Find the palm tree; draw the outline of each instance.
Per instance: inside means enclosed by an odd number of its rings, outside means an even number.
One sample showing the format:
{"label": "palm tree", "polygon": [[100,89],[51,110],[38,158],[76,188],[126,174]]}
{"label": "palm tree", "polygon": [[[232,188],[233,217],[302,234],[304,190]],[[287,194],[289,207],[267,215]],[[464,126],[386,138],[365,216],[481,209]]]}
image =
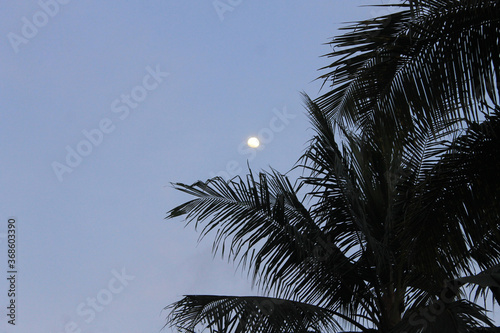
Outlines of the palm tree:
{"label": "palm tree", "polygon": [[[413,1],[398,12],[362,24],[334,41],[338,49],[331,56],[341,57],[330,66],[336,70],[322,77],[333,82],[331,91],[314,101],[305,96],[306,107],[316,133],[299,165],[306,173],[295,186],[284,176],[275,171],[229,180],[218,178],[189,185],[177,183],[174,187],[196,198],[169,211],[169,218],[185,215],[187,221],[203,226],[202,236],[215,231],[214,249],[242,263],[252,273],[253,281],[266,297],[243,297],[208,295],[190,295],[171,306],[167,323],[189,332],[205,327],[211,332],[340,332],[346,329],[364,332],[483,332],[495,330],[484,309],[464,294],[463,284],[475,284],[475,296],[483,296],[489,291],[499,301],[500,233],[499,218],[500,180],[498,168],[500,164],[500,109],[498,105],[498,19],[498,4],[494,1]],[[483,37],[469,46],[458,30],[465,34],[467,23],[472,37]],[[462,64],[459,69],[452,62],[456,58],[473,65],[472,69]],[[470,15],[455,22],[466,10]],[[449,45],[450,38],[460,45]],[[497,42],[488,45],[483,39]],[[447,53],[440,55],[439,46]]]}
{"label": "palm tree", "polygon": [[[260,174],[257,181],[251,172],[246,180],[238,179],[227,182],[219,178],[191,185],[175,184],[175,187],[197,198],[170,211],[169,218],[187,214],[187,219],[203,226],[202,235],[216,231],[214,249],[230,249],[228,254],[250,268],[255,282],[265,294],[273,294],[277,298],[190,295],[172,306],[169,323],[192,330],[199,324],[209,327],[211,332],[338,332],[346,326],[359,332],[388,332],[392,329],[410,332],[425,328],[453,332],[469,332],[491,323],[481,307],[465,299],[459,289],[461,283],[475,282],[484,287],[492,286],[491,280],[498,272],[500,244],[498,218],[499,181],[496,166],[500,164],[500,114],[474,127],[445,148],[437,149],[447,135],[447,131],[435,132],[438,125],[419,124],[419,132],[389,130],[396,122],[388,118],[360,135],[346,132],[341,148],[337,146],[332,124],[312,101],[308,100],[311,119],[317,133],[304,157],[304,168],[311,170],[310,175],[301,179],[298,188],[292,186],[286,177],[275,172]],[[298,197],[300,186],[311,186],[307,207]],[[459,278],[476,272],[475,266],[491,269],[476,277]],[[472,195],[477,196],[476,200],[460,201]],[[430,132],[438,139],[428,143]],[[498,296],[497,285],[493,285],[494,295]]]}

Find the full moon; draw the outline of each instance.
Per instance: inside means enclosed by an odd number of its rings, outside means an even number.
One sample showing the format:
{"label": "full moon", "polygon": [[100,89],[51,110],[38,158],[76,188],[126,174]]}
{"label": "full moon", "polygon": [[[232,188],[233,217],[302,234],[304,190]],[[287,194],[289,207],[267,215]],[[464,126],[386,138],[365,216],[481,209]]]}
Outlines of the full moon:
{"label": "full moon", "polygon": [[247,142],[248,146],[252,148],[255,148],[259,147],[260,143],[259,139],[255,137],[250,137]]}

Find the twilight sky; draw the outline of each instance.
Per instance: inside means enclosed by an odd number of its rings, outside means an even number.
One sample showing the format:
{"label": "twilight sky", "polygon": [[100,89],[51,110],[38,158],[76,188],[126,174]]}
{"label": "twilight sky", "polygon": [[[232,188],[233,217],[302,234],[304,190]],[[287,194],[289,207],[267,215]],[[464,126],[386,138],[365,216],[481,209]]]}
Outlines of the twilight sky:
{"label": "twilight sky", "polygon": [[[8,280],[0,279],[1,313],[0,332],[35,332],[130,333],[159,332],[167,313],[162,308],[188,294],[257,294],[244,273],[219,255],[213,258],[210,237],[197,244],[198,234],[191,225],[185,228],[182,220],[163,220],[168,210],[190,198],[169,188],[170,181],[190,183],[217,175],[228,177],[246,174],[247,160],[254,171],[273,167],[285,173],[295,164],[311,134],[299,92],[305,91],[313,98],[317,96],[321,82],[314,80],[329,60],[320,56],[331,51],[324,43],[337,33],[342,23],[385,13],[378,9],[360,7],[361,4],[381,4],[384,0],[250,1],[246,0],[162,1],[29,0],[0,2],[0,86],[1,196],[0,253],[2,272],[7,276],[7,225],[10,217],[16,220],[16,326],[7,324]],[[260,150],[252,150],[241,144],[251,135],[260,136],[264,144]]]}

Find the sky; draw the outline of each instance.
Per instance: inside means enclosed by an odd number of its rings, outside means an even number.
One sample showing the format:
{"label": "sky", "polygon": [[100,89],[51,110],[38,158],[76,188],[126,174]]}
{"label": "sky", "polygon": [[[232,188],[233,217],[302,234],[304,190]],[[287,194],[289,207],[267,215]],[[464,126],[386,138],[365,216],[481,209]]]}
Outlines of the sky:
{"label": "sky", "polygon": [[[320,92],[319,69],[330,62],[322,56],[332,50],[326,44],[345,22],[384,14],[383,10],[359,6],[363,4],[381,4],[383,0],[254,1],[237,0],[169,1],[98,1],[40,0],[40,1],[0,1],[0,154],[0,263],[6,277],[0,281],[1,311],[0,332],[36,332],[129,333],[160,332],[168,312],[161,309],[188,294],[258,295],[245,274],[231,262],[211,253],[211,238],[198,242],[199,233],[181,219],[165,220],[167,211],[191,198],[171,188],[170,182],[191,183],[218,175],[227,178],[247,174],[247,162],[255,172],[272,167],[282,172],[290,171],[313,135],[304,110],[301,91],[317,98]],[[8,228],[15,229],[15,260],[13,269],[8,268]],[[261,138],[261,148],[252,150],[244,144],[252,134]],[[8,324],[9,307],[13,298],[15,302],[15,325]],[[15,297],[8,297],[8,291],[14,285]]]}

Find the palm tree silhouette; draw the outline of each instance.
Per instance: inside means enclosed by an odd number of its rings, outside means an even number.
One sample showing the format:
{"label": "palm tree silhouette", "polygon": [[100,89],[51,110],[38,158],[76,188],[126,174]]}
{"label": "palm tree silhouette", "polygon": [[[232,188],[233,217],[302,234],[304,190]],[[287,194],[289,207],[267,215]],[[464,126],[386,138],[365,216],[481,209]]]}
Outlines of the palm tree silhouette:
{"label": "palm tree silhouette", "polygon": [[[202,226],[202,236],[215,232],[214,249],[240,262],[252,273],[253,281],[266,297],[247,296],[189,295],[171,306],[167,323],[189,332],[199,328],[215,332],[344,332],[349,331],[364,332],[484,332],[497,330],[476,298],[489,292],[500,301],[500,225],[500,146],[499,67],[500,6],[498,1],[425,0],[400,3],[401,10],[355,25],[345,34],[333,40],[335,60],[321,78],[331,84],[330,91],[314,101],[304,94],[304,100],[315,134],[297,166],[305,172],[294,186],[286,176],[274,170],[231,180],[216,178],[190,185],[178,183],[172,185],[196,198],[169,211],[167,218],[185,216],[187,221]],[[466,295],[463,285],[473,285],[473,297]]]}

